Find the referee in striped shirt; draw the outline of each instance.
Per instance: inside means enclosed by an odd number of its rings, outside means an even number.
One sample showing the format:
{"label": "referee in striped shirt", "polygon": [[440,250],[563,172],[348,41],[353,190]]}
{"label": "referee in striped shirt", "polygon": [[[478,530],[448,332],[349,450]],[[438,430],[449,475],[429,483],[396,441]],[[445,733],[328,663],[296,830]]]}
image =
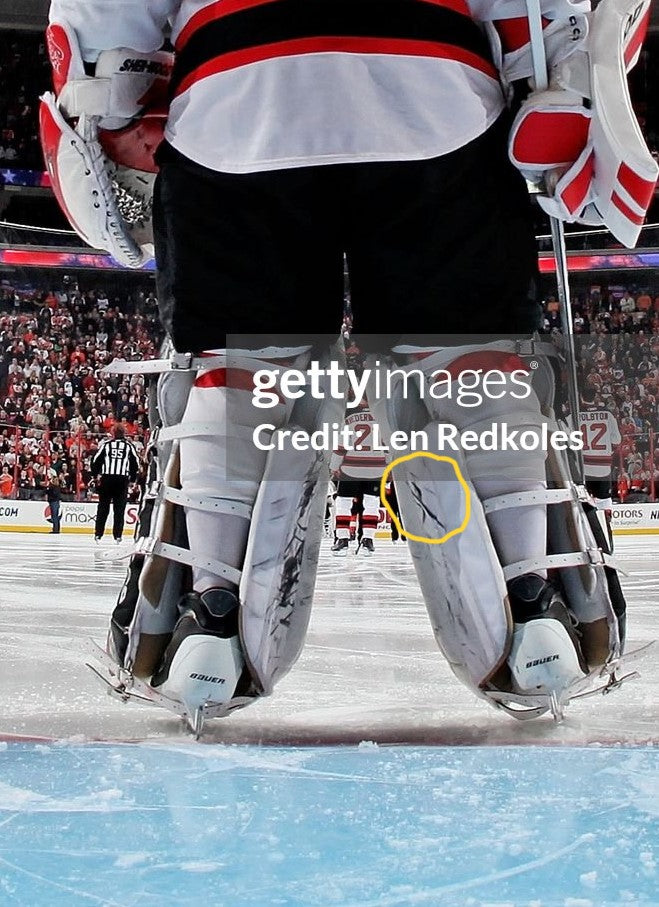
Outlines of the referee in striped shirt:
{"label": "referee in striped shirt", "polygon": [[113,509],[113,537],[118,544],[121,540],[123,532],[125,511],[130,483],[136,480],[139,469],[139,460],[133,445],[125,439],[124,429],[120,426],[115,426],[112,437],[101,442],[97,452],[93,458],[91,466],[92,474],[96,477],[99,499],[95,523],[95,541],[99,543],[103,536],[111,504]]}

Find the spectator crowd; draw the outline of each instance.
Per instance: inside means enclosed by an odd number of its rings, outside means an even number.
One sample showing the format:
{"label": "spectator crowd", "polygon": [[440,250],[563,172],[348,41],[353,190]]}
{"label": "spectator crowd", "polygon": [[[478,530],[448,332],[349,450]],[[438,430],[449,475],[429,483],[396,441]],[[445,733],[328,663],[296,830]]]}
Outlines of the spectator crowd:
{"label": "spectator crowd", "polygon": [[[82,290],[74,278],[63,277],[52,288],[18,287],[5,280],[0,285],[0,497],[43,498],[50,477],[57,476],[63,498],[83,500],[92,496],[90,464],[99,442],[119,424],[141,453],[148,438],[146,387],[144,375],[105,375],[100,370],[114,358],[145,359],[156,357],[162,338],[155,293],[148,287],[113,279],[112,293],[104,292],[97,274],[86,278],[91,286]],[[581,384],[594,388],[594,406],[614,413],[623,439],[614,461],[619,497],[651,493],[653,479],[659,493],[659,445],[652,440],[659,427],[659,299],[646,292],[619,291],[614,293],[592,290],[574,296],[573,325]],[[543,330],[549,334],[561,330],[557,301],[549,295],[543,305]],[[349,304],[344,329],[349,339]]]}
{"label": "spectator crowd", "polygon": [[18,168],[44,170],[43,158],[38,137],[38,116],[39,96],[51,85],[51,70],[43,36],[6,30],[0,34],[0,83],[2,87],[0,94],[0,168]]}
{"label": "spectator crowd", "polygon": [[[655,494],[659,494],[659,439],[652,437],[659,430],[659,298],[644,290],[636,292],[629,289],[615,293],[594,290],[576,296],[573,305],[573,326],[580,384],[594,390],[592,409],[606,410],[616,417],[622,440],[614,457],[613,480],[618,499],[625,501],[631,494],[638,500],[651,496],[653,481]],[[554,296],[549,296],[544,304],[543,325],[547,333],[560,330],[559,306]]]}
{"label": "spectator crowd", "polygon": [[129,298],[110,297],[100,288],[82,292],[74,282],[65,281],[55,289],[19,293],[7,285],[0,288],[0,497],[42,498],[50,476],[58,476],[63,499],[84,499],[90,495],[91,460],[100,440],[119,424],[140,451],[144,449],[148,428],[145,379],[143,375],[119,376],[101,374],[100,370],[114,358],[133,359],[154,358],[161,340],[155,293],[142,289]]}

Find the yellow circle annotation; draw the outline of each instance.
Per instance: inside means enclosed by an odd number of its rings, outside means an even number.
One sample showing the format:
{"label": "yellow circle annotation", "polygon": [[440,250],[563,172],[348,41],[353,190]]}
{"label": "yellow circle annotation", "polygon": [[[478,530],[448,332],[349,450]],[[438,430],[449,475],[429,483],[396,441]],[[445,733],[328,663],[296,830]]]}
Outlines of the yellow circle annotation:
{"label": "yellow circle annotation", "polygon": [[[416,451],[397,458],[387,465],[383,473],[380,484],[380,498],[386,510],[397,528],[399,533],[414,541],[430,544],[443,544],[451,538],[462,533],[467,527],[471,514],[471,495],[470,490],[461,472],[458,462],[452,457],[425,451]],[[397,466],[416,457],[426,457],[443,462],[449,462],[455,471],[456,477],[465,492],[465,513],[462,523],[456,528],[450,531],[440,538],[431,538],[415,535],[404,529],[386,499],[385,487],[389,473]]]}

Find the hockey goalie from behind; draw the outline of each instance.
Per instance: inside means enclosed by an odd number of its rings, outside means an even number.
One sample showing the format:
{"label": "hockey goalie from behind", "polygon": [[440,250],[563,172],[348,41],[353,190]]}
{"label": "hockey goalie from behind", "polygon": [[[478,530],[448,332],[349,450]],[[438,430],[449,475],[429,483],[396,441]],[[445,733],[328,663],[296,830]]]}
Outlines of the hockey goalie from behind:
{"label": "hockey goalie from behind", "polygon": [[[381,5],[354,0],[216,0],[130,0],[117,7],[106,0],[52,0],[48,38],[56,89],[42,100],[42,142],[55,193],[81,237],[133,268],[148,257],[151,220],[162,321],[173,348],[165,360],[136,367],[160,373],[153,394],[152,482],[143,504],[136,550],[112,623],[106,663],[117,689],[145,696],[186,716],[193,726],[268,694],[291,667],[303,645],[313,593],[329,466],[325,455],[302,454],[277,443],[293,427],[309,431],[342,418],[343,402],[302,389],[294,399],[281,392],[268,416],[274,447],[255,448],[252,431],[263,418],[251,396],[257,371],[342,362],[339,333],[347,262],[355,327],[365,349],[396,368],[421,370],[411,406],[370,386],[369,405],[385,433],[442,422],[463,432],[474,428],[468,409],[422,399],[421,387],[438,367],[452,374],[495,366],[505,375],[495,405],[481,417],[520,429],[554,421],[552,352],[530,341],[538,326],[537,265],[532,212],[523,175],[548,187],[543,206],[562,220],[604,224],[628,246],[635,243],[658,176],[630,106],[625,73],[638,57],[650,4],[604,0],[593,14],[587,2],[541,0],[544,44],[550,77],[547,91],[535,91],[527,11],[522,0],[389,0]],[[492,702],[531,715],[560,708],[592,671],[616,664],[622,645],[613,567],[591,530],[587,509],[564,456],[525,455],[513,466],[495,453],[461,460],[474,507],[468,529],[441,547],[412,541],[410,547],[437,641],[460,680]],[[457,509],[453,484],[432,470],[394,475],[406,533],[431,537]],[[510,374],[533,359],[541,364],[523,407],[516,404]],[[511,110],[516,86],[529,89],[519,111]],[[296,337],[265,333],[281,326]],[[162,53],[167,36],[174,57]]]}

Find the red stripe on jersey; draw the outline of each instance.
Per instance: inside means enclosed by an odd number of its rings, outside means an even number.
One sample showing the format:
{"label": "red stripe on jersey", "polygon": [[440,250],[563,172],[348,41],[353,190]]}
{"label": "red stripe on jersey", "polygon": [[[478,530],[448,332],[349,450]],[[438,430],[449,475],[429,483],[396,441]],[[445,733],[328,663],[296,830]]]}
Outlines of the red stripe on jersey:
{"label": "red stripe on jersey", "polygon": [[[211,22],[229,15],[269,3],[275,2],[275,0],[217,0],[191,17],[179,34],[176,40],[176,51],[180,52],[195,32]],[[420,0],[423,2],[449,9],[463,15],[470,16],[470,12],[466,0]]]}
{"label": "red stripe on jersey", "polygon": [[572,215],[583,206],[594,174],[594,154],[591,153],[580,170],[566,187],[561,190],[561,199]]}
{"label": "red stripe on jersey", "polygon": [[478,351],[463,355],[454,360],[442,370],[449,373],[454,378],[458,378],[463,370],[486,371],[497,370],[503,372],[512,372],[518,370],[528,371],[527,367],[524,361],[517,355],[501,351]]}
{"label": "red stripe on jersey", "polygon": [[[501,39],[503,49],[506,53],[516,50],[521,47],[530,42],[530,37],[529,22],[527,17],[513,17],[515,18],[497,20],[493,23]],[[548,25],[550,20],[542,16],[542,27],[544,28]]]}
{"label": "red stripe on jersey", "polygon": [[639,206],[647,210],[652,199],[654,192],[656,181],[643,179],[625,163],[621,163],[620,167],[617,174],[617,179],[620,184]]}
{"label": "red stripe on jersey", "polygon": [[422,0],[425,2],[443,7],[464,15],[472,17],[466,0]]}
{"label": "red stripe on jersey", "polygon": [[616,192],[613,192],[612,197],[612,201],[615,207],[632,223],[638,225],[642,225],[644,221],[644,215],[640,215],[633,211],[622,199]]}
{"label": "red stripe on jersey", "polygon": [[649,22],[651,8],[649,5],[646,13],[637,25],[631,37],[627,46],[624,51],[624,61],[627,68],[640,48],[645,38]]}
{"label": "red stripe on jersey", "polygon": [[192,35],[201,28],[211,22],[228,15],[268,3],[275,2],[275,0],[217,0],[191,17],[179,34],[175,43],[176,52],[180,52]]}
{"label": "red stripe on jersey", "polygon": [[347,453],[344,459],[344,463],[349,463],[353,465],[370,466],[378,466],[386,464],[386,458],[381,454],[375,454],[365,451],[359,452]]}
{"label": "red stripe on jersey", "polygon": [[217,368],[203,373],[198,376],[194,383],[194,387],[205,388],[216,388],[227,387],[233,389],[247,390],[251,393],[254,389],[254,375],[252,371],[246,369],[230,368]]}
{"label": "red stripe on jersey", "polygon": [[216,74],[265,60],[289,56],[320,53],[374,54],[424,57],[446,59],[462,63],[482,72],[494,80],[498,78],[497,70],[489,61],[470,51],[446,43],[408,39],[337,36],[322,36],[288,40],[226,53],[201,65],[188,74],[180,83],[175,93],[176,97],[203,79]]}

